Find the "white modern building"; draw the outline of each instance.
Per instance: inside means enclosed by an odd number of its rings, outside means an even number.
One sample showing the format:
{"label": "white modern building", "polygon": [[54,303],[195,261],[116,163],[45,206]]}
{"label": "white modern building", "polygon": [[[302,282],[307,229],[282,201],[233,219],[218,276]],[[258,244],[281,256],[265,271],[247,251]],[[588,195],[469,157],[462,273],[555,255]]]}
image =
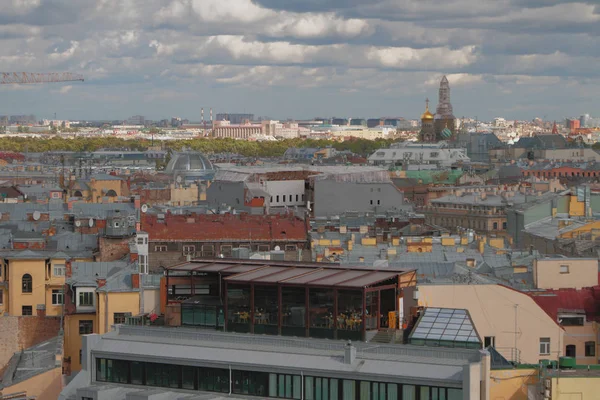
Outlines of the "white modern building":
{"label": "white modern building", "polygon": [[303,400],[372,399],[417,400],[421,399],[476,400],[489,399],[489,379],[490,357],[488,352],[477,349],[437,348],[409,345],[378,345],[327,340],[223,333],[216,331],[179,328],[132,326],[118,325],[113,332],[102,335],[92,334],[83,337],[82,360],[83,370],[62,390],[59,400],[203,399],[278,398]]}

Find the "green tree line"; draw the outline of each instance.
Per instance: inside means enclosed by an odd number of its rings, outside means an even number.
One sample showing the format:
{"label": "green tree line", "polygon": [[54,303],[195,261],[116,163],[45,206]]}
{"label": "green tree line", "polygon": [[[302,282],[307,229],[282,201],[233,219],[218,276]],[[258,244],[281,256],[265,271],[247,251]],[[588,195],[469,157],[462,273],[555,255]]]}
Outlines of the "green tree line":
{"label": "green tree line", "polygon": [[[340,151],[347,150],[362,156],[368,156],[378,149],[388,147],[397,140],[385,139],[370,140],[362,139],[355,139],[342,142],[323,140],[301,139],[291,139],[269,142],[254,142],[223,138],[199,138],[188,140],[176,140],[161,142],[155,140],[155,146],[159,146],[166,150],[179,151],[185,148],[203,152],[207,154],[220,153],[234,153],[249,157],[271,157],[282,156],[289,147],[324,147],[331,146]],[[29,152],[70,151],[79,152],[91,152],[108,148],[112,149],[147,150],[152,146],[151,140],[141,139],[132,140],[108,137],[70,139],[55,137],[44,139],[36,138],[0,137],[0,151]]]}

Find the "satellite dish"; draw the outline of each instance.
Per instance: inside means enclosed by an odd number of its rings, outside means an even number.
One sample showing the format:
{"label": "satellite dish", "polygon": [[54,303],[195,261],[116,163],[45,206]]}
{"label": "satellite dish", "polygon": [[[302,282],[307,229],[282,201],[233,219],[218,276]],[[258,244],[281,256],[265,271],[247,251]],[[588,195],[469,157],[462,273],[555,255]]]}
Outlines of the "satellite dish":
{"label": "satellite dish", "polygon": [[40,212],[36,210],[36,211],[33,212],[33,218],[35,221],[39,220],[41,216]]}
{"label": "satellite dish", "polygon": [[142,213],[146,213],[148,210],[148,206],[147,204],[143,204],[141,207],[141,211]]}
{"label": "satellite dish", "polygon": [[176,178],[177,183],[181,183],[182,179],[182,176],[180,175],[179,174]]}
{"label": "satellite dish", "polygon": [[274,250],[276,251],[280,251],[281,250],[280,246],[275,246]]}
{"label": "satellite dish", "polygon": [[91,227],[95,226],[94,225],[94,221],[93,218],[90,218],[88,222],[88,226]]}
{"label": "satellite dish", "polygon": [[81,225],[81,221],[80,220],[76,220],[75,222],[75,226],[78,227],[82,226]]}

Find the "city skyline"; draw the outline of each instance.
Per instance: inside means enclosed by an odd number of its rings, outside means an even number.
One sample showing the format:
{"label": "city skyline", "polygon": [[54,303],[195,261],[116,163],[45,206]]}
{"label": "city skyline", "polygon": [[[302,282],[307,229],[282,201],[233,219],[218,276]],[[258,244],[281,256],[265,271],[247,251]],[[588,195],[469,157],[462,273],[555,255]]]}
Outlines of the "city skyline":
{"label": "city skyline", "polygon": [[73,2],[58,0],[11,1],[2,9],[0,41],[3,45],[3,70],[41,72],[68,71],[84,74],[86,82],[35,86],[4,85],[0,89],[0,115],[32,113],[41,118],[76,119],[124,119],[137,114],[155,120],[177,116],[200,121],[200,107],[218,112],[244,112],[284,119],[288,117],[303,119],[318,116],[398,116],[418,120],[425,97],[434,98],[441,76],[448,75],[457,118],[477,116],[484,121],[501,115],[510,119],[531,120],[537,116],[550,121],[583,114],[600,115],[594,100],[600,86],[600,77],[594,67],[600,56],[595,45],[600,12],[594,1],[511,1],[486,4],[467,0],[454,1],[440,5],[393,5],[385,1],[353,2],[277,2],[273,0],[132,1]]}

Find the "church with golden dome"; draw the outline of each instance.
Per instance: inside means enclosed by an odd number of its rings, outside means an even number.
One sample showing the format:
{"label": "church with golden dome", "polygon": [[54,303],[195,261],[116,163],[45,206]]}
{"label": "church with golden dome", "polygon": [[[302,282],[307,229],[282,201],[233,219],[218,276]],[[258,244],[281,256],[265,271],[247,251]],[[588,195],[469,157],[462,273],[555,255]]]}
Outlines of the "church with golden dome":
{"label": "church with golden dome", "polygon": [[456,119],[453,114],[453,109],[450,100],[450,89],[447,77],[443,76],[440,83],[439,94],[439,99],[435,116],[429,110],[429,99],[426,100],[426,110],[421,116],[421,123],[420,142],[433,143],[444,140],[451,140],[455,139],[456,131]]}

